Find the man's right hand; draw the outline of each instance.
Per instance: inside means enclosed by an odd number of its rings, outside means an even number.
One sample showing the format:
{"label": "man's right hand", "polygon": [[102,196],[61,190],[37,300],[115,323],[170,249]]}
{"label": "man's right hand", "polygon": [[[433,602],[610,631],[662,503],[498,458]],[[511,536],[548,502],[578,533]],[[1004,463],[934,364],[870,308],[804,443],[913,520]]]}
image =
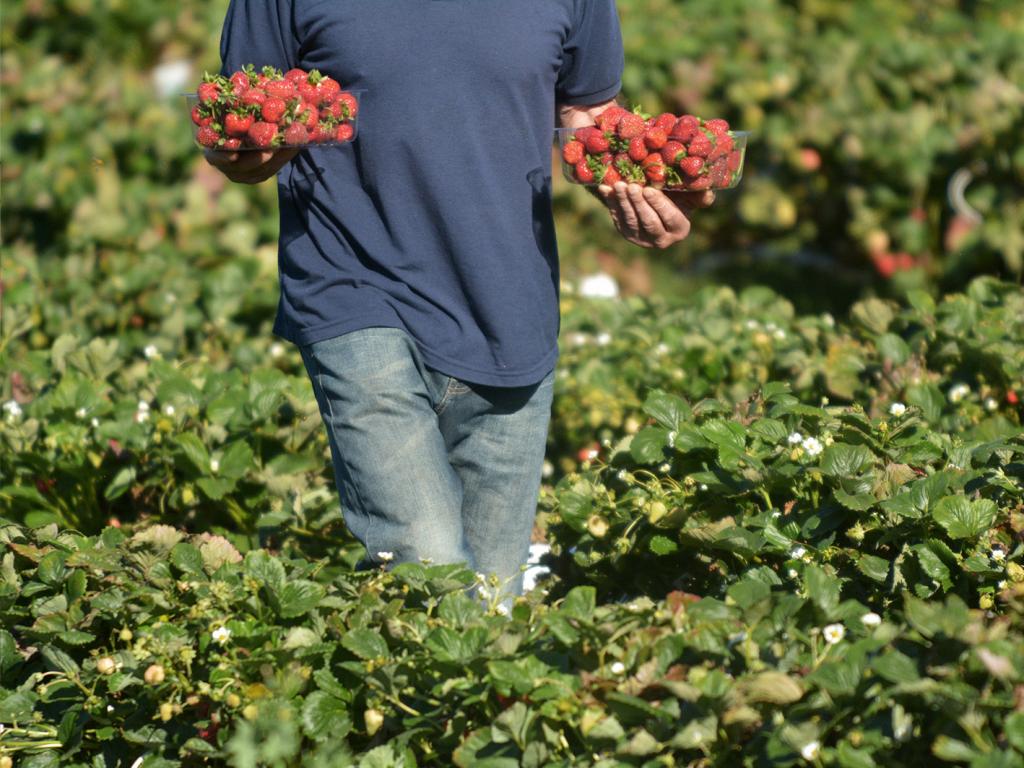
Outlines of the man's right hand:
{"label": "man's right hand", "polygon": [[204,151],[205,159],[235,183],[258,184],[275,175],[281,168],[295,157],[300,150],[293,148],[284,148],[271,150],[238,152],[208,149]]}

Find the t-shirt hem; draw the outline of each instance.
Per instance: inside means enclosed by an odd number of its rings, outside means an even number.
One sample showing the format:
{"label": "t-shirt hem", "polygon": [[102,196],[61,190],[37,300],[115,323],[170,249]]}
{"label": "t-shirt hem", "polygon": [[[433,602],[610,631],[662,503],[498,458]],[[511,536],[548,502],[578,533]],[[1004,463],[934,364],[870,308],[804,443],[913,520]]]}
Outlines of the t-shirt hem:
{"label": "t-shirt hem", "polygon": [[570,106],[592,105],[613,99],[621,90],[621,79],[613,85],[607,88],[597,91],[585,94],[573,95],[560,94],[557,98],[557,103]]}
{"label": "t-shirt hem", "polygon": [[526,386],[538,383],[555,367],[559,354],[557,343],[536,365],[524,370],[481,370],[468,367],[437,352],[424,344],[414,336],[395,314],[384,311],[371,315],[363,314],[358,318],[305,329],[290,328],[284,323],[275,324],[274,333],[284,339],[300,346],[306,346],[354,331],[372,327],[383,327],[396,328],[406,331],[414,341],[426,365],[444,374],[469,383],[491,386],[513,387]]}

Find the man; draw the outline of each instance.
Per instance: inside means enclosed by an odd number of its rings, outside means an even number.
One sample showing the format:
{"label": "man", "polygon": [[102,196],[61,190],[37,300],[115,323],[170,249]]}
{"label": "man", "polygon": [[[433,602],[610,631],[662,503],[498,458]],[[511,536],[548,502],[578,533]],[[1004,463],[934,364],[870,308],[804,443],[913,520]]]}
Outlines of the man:
{"label": "man", "polygon": [[[348,528],[368,549],[362,567],[407,561],[462,562],[503,582],[505,598],[521,593],[521,566],[526,562],[547,435],[559,325],[559,273],[550,197],[552,126],[589,126],[619,93],[624,51],[614,0],[232,0],[220,42],[224,74],[248,64],[322,71],[349,89],[363,89],[358,139],[345,147],[237,153],[207,152],[208,160],[235,182],[257,183],[278,174],[281,225],[279,257],[281,296],[274,332],[299,345],[329,436],[336,479]],[[710,205],[712,193],[672,195],[623,183],[598,191],[623,237],[639,246],[664,248],[688,236],[688,209]]]}

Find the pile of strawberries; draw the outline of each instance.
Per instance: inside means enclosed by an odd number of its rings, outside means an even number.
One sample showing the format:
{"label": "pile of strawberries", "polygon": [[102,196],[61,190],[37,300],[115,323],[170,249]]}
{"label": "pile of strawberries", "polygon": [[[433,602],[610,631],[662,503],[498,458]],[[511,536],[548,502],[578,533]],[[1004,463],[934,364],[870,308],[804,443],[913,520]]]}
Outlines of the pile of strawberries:
{"label": "pile of strawberries", "polygon": [[314,70],[309,72],[294,68],[286,73],[266,66],[258,73],[251,64],[227,77],[207,74],[197,89],[198,103],[192,108],[191,117],[197,127],[196,139],[201,146],[223,150],[260,149],[351,141],[355,133],[354,121],[358,113],[358,101],[354,95],[343,90],[336,81]]}
{"label": "pile of strawberries", "polygon": [[729,123],[720,119],[704,120],[692,115],[677,116],[666,113],[651,118],[615,105],[603,111],[596,119],[596,125],[576,129],[561,146],[568,178],[583,184],[613,184],[619,181],[662,188],[698,191],[731,187],[738,181],[742,168],[745,146],[730,129]]}

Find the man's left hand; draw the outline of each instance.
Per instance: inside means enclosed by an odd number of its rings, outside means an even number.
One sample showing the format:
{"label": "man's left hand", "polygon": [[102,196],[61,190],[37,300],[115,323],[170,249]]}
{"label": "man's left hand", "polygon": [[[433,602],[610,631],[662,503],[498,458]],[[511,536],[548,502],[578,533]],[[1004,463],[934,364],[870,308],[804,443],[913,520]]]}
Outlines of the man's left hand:
{"label": "man's left hand", "polygon": [[608,208],[616,227],[626,240],[641,247],[664,249],[684,239],[689,235],[691,227],[690,216],[693,210],[710,206],[716,198],[713,191],[693,192],[664,191],[651,187],[644,187],[619,181],[613,186],[602,185],[597,188],[598,196]]}

